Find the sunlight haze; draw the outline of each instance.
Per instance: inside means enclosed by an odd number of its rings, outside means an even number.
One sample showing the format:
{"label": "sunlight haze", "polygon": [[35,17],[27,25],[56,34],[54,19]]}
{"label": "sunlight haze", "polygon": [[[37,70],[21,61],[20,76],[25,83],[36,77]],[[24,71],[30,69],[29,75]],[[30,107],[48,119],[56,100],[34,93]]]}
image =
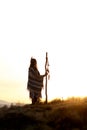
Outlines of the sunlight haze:
{"label": "sunlight haze", "polygon": [[[45,1],[39,0],[35,1],[25,0],[27,1],[21,0],[14,0],[16,1],[8,0],[1,0],[0,3],[0,99],[12,102],[20,102],[29,103],[29,93],[27,90],[28,69],[30,62],[30,58],[33,57],[37,59],[38,67],[41,74],[45,74],[45,60],[46,52],[48,52],[48,56],[50,67],[49,65],[50,71],[50,80],[48,80],[48,99],[50,100],[56,98],[65,98],[75,96],[87,96],[87,0],[72,0],[74,1],[66,0],[61,0],[63,1],[55,0],[56,1],[48,0],[43,0]],[[43,100],[45,97],[45,86],[42,92],[43,96]]]}

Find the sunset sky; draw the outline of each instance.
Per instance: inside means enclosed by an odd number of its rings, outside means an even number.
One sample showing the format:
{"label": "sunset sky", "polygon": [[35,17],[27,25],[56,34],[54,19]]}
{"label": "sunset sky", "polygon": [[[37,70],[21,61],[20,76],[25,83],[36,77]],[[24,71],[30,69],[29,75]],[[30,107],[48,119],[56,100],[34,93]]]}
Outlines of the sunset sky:
{"label": "sunset sky", "polygon": [[[1,0],[0,3],[0,99],[12,102],[29,102],[29,95],[27,89],[27,85],[28,69],[31,57],[37,58],[38,68],[42,75],[45,71],[44,64],[45,66],[45,57],[47,51],[48,55],[50,67],[50,79],[48,82],[48,97],[50,101],[50,99],[59,98],[63,97],[63,98],[75,96],[87,96],[87,1],[85,0],[43,0],[45,1],[39,0]],[[43,88],[43,98],[45,97]]]}

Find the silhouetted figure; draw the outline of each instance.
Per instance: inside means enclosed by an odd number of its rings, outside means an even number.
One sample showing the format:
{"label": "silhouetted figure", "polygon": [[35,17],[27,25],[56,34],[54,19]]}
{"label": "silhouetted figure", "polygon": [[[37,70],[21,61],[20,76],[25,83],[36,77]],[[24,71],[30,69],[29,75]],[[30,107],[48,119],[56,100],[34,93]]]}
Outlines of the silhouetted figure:
{"label": "silhouetted figure", "polygon": [[43,87],[43,78],[47,75],[47,71],[44,75],[40,75],[40,74],[37,68],[37,63],[36,59],[32,58],[31,57],[30,64],[28,72],[28,78],[27,89],[29,90],[29,94],[32,101],[32,104],[34,104],[39,101],[40,98],[42,97],[41,92],[41,91]]}

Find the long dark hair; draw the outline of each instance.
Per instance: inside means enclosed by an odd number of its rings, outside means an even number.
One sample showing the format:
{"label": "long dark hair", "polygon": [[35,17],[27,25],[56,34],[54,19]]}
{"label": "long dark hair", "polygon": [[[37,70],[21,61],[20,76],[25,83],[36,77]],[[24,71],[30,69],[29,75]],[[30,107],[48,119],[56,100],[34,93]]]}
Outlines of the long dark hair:
{"label": "long dark hair", "polygon": [[[30,60],[30,67],[32,67],[35,68],[36,65],[37,65],[37,60],[35,58],[31,58],[31,60]],[[37,68],[37,67],[36,67]]]}

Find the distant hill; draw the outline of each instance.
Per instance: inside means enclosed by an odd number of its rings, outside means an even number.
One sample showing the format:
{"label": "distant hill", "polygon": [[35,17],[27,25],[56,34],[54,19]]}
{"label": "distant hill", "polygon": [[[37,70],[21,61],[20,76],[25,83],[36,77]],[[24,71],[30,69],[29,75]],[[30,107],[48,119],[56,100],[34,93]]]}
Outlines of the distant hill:
{"label": "distant hill", "polygon": [[63,101],[58,101],[56,100],[44,105],[43,103],[39,104],[31,105],[26,104],[22,106],[13,106],[0,108],[0,130],[87,130],[87,102],[81,100]]}
{"label": "distant hill", "polygon": [[6,105],[6,106],[10,106],[11,103],[3,100],[0,100],[0,107],[2,107]]}

